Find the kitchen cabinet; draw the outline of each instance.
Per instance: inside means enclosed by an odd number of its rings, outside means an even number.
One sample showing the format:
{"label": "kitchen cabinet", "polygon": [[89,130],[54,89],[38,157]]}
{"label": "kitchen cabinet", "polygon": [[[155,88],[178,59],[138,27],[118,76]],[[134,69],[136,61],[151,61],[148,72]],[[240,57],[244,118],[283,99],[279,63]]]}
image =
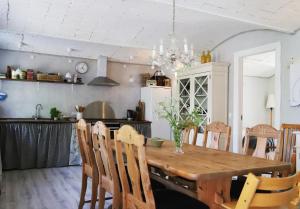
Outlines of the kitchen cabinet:
{"label": "kitchen cabinet", "polygon": [[186,113],[190,112],[195,108],[197,108],[199,113],[202,117],[203,120],[200,125],[199,128],[200,133],[204,131],[205,125],[214,121],[219,121],[227,123],[228,93],[228,64],[224,63],[205,63],[194,67],[188,70],[181,72],[177,73],[177,81],[176,96],[175,96],[178,101],[178,105],[179,117],[185,118]]}

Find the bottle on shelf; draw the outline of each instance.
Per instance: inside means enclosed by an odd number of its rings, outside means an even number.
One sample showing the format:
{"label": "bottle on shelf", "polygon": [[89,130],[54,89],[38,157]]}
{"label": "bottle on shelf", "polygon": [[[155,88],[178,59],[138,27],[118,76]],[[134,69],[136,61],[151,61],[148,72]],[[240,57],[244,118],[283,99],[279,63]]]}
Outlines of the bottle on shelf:
{"label": "bottle on shelf", "polygon": [[212,61],[212,58],[211,53],[208,49],[206,57],[206,63],[208,63]]}
{"label": "bottle on shelf", "polygon": [[11,79],[12,75],[12,71],[10,66],[7,66],[6,78]]}
{"label": "bottle on shelf", "polygon": [[205,51],[203,51],[201,56],[200,59],[201,64],[207,63],[206,62],[206,58]]}

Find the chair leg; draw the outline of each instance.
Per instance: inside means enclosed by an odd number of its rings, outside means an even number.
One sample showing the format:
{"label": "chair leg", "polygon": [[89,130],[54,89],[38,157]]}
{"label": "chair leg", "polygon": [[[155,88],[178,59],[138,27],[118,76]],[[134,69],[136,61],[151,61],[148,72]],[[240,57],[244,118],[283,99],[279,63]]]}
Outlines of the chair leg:
{"label": "chair leg", "polygon": [[91,204],[90,209],[95,209],[95,207],[97,199],[98,183],[98,181],[96,177],[95,177],[93,178],[92,179],[92,191]]}
{"label": "chair leg", "polygon": [[82,183],[81,187],[80,200],[78,209],[82,209],[85,201],[85,198],[87,186],[87,182],[88,176],[83,173],[82,176]]}
{"label": "chair leg", "polygon": [[118,194],[119,195],[113,194],[112,205],[112,209],[121,209],[121,199],[122,197]]}
{"label": "chair leg", "polygon": [[99,195],[98,193],[99,197],[99,200],[98,205],[99,203],[98,209],[104,209],[105,203],[105,193],[106,195],[105,189],[104,189],[99,186]]}

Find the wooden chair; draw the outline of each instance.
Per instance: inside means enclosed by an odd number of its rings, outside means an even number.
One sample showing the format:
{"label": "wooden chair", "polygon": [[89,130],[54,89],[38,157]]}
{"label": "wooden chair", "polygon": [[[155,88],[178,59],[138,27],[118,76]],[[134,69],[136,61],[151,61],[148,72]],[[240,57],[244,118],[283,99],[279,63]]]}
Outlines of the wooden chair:
{"label": "wooden chair", "polygon": [[[158,208],[165,209],[180,209],[184,208],[195,209],[208,208],[208,207],[194,199],[174,191],[167,190],[163,190],[153,193],[149,176],[144,143],[144,136],[138,134],[130,125],[123,125],[117,132],[115,139],[115,144],[118,168],[122,187],[123,209],[154,209]],[[126,159],[128,173],[125,168],[124,158]]]}
{"label": "wooden chair", "polygon": [[299,190],[298,186],[299,176],[298,174],[291,176],[283,178],[275,178],[257,177],[252,174],[249,174],[238,201],[225,203],[221,206],[226,209],[237,209],[260,208],[268,208],[272,209],[279,208],[295,208],[299,201]]}
{"label": "wooden chair", "polygon": [[196,126],[192,126],[194,127],[189,127],[184,129],[183,132],[183,142],[187,144],[189,144],[189,140],[191,132],[192,129],[193,131],[193,138],[192,145],[196,145],[198,132],[198,127]]}
{"label": "wooden chair", "polygon": [[[204,132],[203,141],[203,146],[206,147],[220,150],[229,151],[230,142],[231,136],[231,127],[222,122],[213,122],[210,124],[206,125]],[[224,144],[221,148],[221,135],[224,134]],[[209,133],[211,133],[211,137],[210,144],[208,144],[208,139]]]}
{"label": "wooden chair", "polygon": [[[264,158],[272,160],[279,160],[280,158],[280,146],[281,146],[280,142],[281,132],[272,127],[272,126],[264,124],[260,124],[255,126],[251,128],[246,128],[246,133],[245,140],[243,148],[243,154],[247,154],[248,153],[249,143],[249,138],[252,137],[256,137],[257,141],[256,143],[256,147],[252,155],[253,157],[257,157]],[[270,152],[267,152],[267,146],[268,140],[273,140],[273,145],[268,148]]]}
{"label": "wooden chair", "polygon": [[108,192],[112,195],[112,209],[121,209],[121,200],[122,202],[121,193],[119,179],[115,162],[111,145],[110,130],[106,127],[104,123],[99,121],[93,126],[92,131],[92,136],[94,151],[98,169],[99,177],[99,209],[104,209],[105,197],[105,193]]}
{"label": "wooden chair", "polygon": [[80,198],[79,207],[77,208],[82,209],[84,204],[85,203],[90,201],[85,201],[85,197],[87,186],[87,181],[88,177],[92,179],[92,191],[91,204],[90,209],[94,209],[97,199],[97,190],[99,181],[98,172],[97,166],[93,150],[93,148],[90,129],[91,131],[91,126],[84,121],[86,120],[81,119],[76,125],[77,130],[78,144],[79,142],[80,151],[82,159],[82,184]]}
{"label": "wooden chair", "polygon": [[[271,160],[280,160],[280,132],[271,126],[266,124],[261,124],[255,126],[251,128],[246,129],[245,139],[242,152],[245,155],[251,155],[255,157],[263,158]],[[246,180],[246,176],[239,176],[237,180],[232,181],[231,191],[231,195],[234,199],[238,198],[241,193],[244,184]],[[249,145],[250,137],[256,138],[256,145],[255,149],[250,151]],[[271,146],[267,147],[268,140],[277,141]],[[274,172],[270,173],[267,173],[267,175],[274,176],[278,175],[278,172]],[[285,173],[282,173],[282,175],[288,175],[289,171]]]}
{"label": "wooden chair", "polygon": [[291,163],[292,165],[291,173],[292,172],[293,174],[296,170],[296,154],[294,148],[294,147],[296,143],[296,138],[295,134],[292,133],[295,131],[300,131],[300,124],[282,124],[281,127],[281,149],[280,153],[281,155],[280,160],[282,160],[284,162]]}

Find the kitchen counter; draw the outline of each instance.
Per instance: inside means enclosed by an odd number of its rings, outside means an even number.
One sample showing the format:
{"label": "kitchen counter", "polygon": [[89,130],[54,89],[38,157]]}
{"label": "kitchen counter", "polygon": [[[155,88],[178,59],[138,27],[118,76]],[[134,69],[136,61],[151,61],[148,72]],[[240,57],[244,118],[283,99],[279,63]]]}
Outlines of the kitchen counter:
{"label": "kitchen counter", "polygon": [[53,120],[49,118],[42,118],[38,119],[28,118],[0,118],[0,123],[74,123],[77,121],[75,120]]}
{"label": "kitchen counter", "polygon": [[[107,123],[114,122],[124,124],[136,124],[151,123],[151,121],[137,121],[133,120],[121,119],[102,119],[99,121],[104,121],[102,122]],[[88,119],[84,119],[88,122],[96,122],[100,120],[98,119],[92,119],[86,118]]]}
{"label": "kitchen counter", "polygon": [[[42,118],[35,120],[37,119],[29,118],[0,118],[0,123],[75,123],[78,121],[74,119],[71,119],[53,120],[52,119],[48,118]],[[126,124],[135,124],[152,123],[149,121],[135,121],[124,119],[101,119],[101,121],[109,123],[112,122]],[[99,119],[84,119],[88,122],[95,122],[99,121]]]}

